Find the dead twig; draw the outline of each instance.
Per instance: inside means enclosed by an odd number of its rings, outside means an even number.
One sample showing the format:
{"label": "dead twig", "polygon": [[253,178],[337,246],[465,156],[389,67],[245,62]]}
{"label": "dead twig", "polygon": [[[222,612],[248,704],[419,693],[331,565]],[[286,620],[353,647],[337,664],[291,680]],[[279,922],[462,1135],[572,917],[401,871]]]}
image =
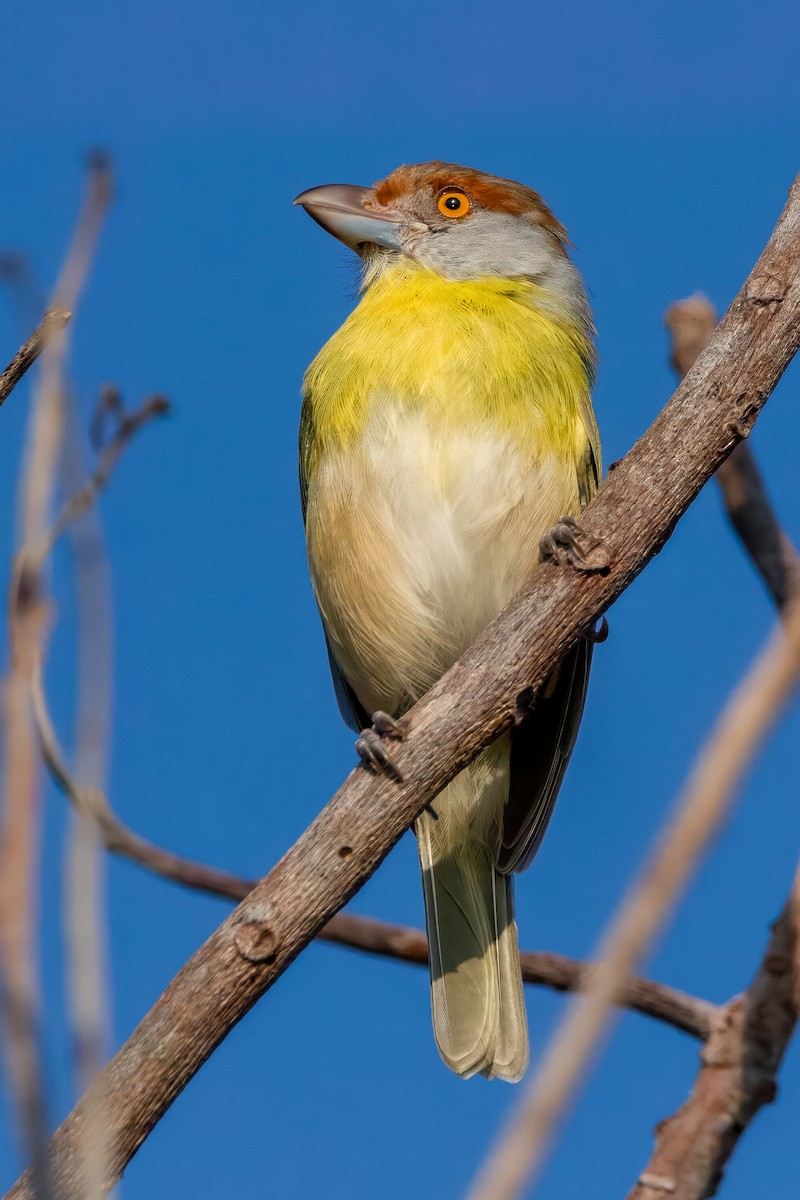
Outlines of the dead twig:
{"label": "dead twig", "polygon": [[52,1196],[47,1165],[47,1121],[44,1080],[39,1053],[40,1004],[35,946],[37,899],[36,885],[38,862],[38,763],[34,739],[30,730],[28,686],[33,648],[42,643],[47,620],[47,610],[37,592],[19,589],[9,608],[12,658],[2,688],[2,777],[4,801],[0,831],[0,965],[5,1061],[24,1143],[31,1160],[31,1195],[46,1200]]}
{"label": "dead twig", "polygon": [[[75,1031],[75,1046],[79,1078],[85,1091],[102,1066],[106,1017],[102,945],[99,850],[102,844],[100,823],[88,805],[75,804],[76,819],[68,861],[67,917],[66,929],[70,955],[70,991]],[[103,547],[96,529],[91,554],[81,556],[79,539],[75,559],[83,622],[82,686],[79,695],[78,756],[84,771],[96,781],[94,788],[86,788],[87,794],[99,794],[103,751],[97,731],[104,726],[105,713],[92,720],[89,707],[102,698],[109,667],[103,633],[107,616],[107,587],[104,571],[99,579],[97,550]],[[75,534],[78,521],[85,517],[108,482],[129,442],[147,423],[169,411],[168,401],[162,396],[150,396],[132,413],[125,411],[116,388],[103,388],[93,423],[98,424],[101,415],[112,416],[115,428],[101,449],[98,465],[86,481],[70,495],[35,553],[31,552],[26,561],[28,571],[40,572],[59,539],[67,531]],[[50,719],[42,712],[42,646],[37,649],[31,681],[31,698],[43,757],[55,778],[59,778],[47,756],[42,722]],[[99,1125],[93,1137],[87,1132],[87,1145],[93,1143],[87,1157],[86,1200],[98,1194],[100,1188],[102,1145]]]}
{"label": "dead twig", "polygon": [[[718,468],[716,475],[728,517],[744,548],[759,573],[778,608],[783,610],[789,598],[800,591],[800,559],[795,548],[781,527],[770,502],[765,485],[754,456],[746,442],[741,442]],[[717,324],[717,313],[710,301],[700,293],[670,305],[665,315],[665,323],[671,335],[671,362],[681,378],[687,374],[708,342]]]}
{"label": "dead twig", "polygon": [[[43,357],[41,379],[32,413],[28,455],[21,479],[21,507],[25,517],[20,555],[39,544],[48,524],[50,504],[62,442],[64,411],[64,371],[67,347],[64,336],[54,339]],[[54,290],[52,304],[54,308],[74,311],[83,291],[112,195],[113,183],[110,161],[98,151],[89,158],[86,188],[74,233]]]}
{"label": "dead twig", "polygon": [[[36,549],[46,530],[62,438],[66,334],[54,330],[64,328],[82,293],[110,193],[110,172],[106,161],[93,160],[75,231],[53,295],[51,316],[34,348],[37,354],[47,342],[30,418],[29,447],[19,486],[21,544],[13,564],[8,605],[10,665],[2,690],[3,752],[3,810],[0,831],[0,957],[6,1060],[12,1091],[21,1119],[23,1136],[32,1160],[32,1193],[45,1200],[53,1191],[46,1151],[47,1123],[38,1034],[40,1006],[36,946],[36,924],[39,858],[40,788],[37,751],[30,710],[30,679],[47,632],[48,607]],[[35,357],[28,354],[9,365],[11,387]],[[92,1125],[92,1108],[84,1125]]]}
{"label": "dead twig", "polygon": [[[74,396],[68,393],[61,465],[61,487],[69,499],[59,519],[68,535],[77,601],[77,688],[75,708],[74,759],[79,777],[98,789],[105,784],[112,709],[112,611],[108,560],[98,511],[92,500],[113,469],[116,446],[101,453],[97,471],[90,477],[86,467],[81,425]],[[75,810],[68,825],[64,888],[64,913],[69,1009],[78,1096],[85,1092],[100,1071],[110,1051],[112,991],[107,961],[105,878],[106,861],[97,823]],[[102,1194],[104,1145],[102,1113],[85,1130],[84,1200],[93,1200]],[[105,411],[110,395],[119,409],[119,425],[123,422],[122,404],[116,388],[103,387],[96,410]],[[115,441],[127,441],[118,427]],[[51,531],[50,545],[56,543]]]}
{"label": "dead twig", "polygon": [[163,395],[154,395],[146,398],[138,408],[130,413],[120,409],[117,415],[116,429],[102,450],[98,466],[82,486],[69,497],[37,548],[35,563],[39,565],[48,557],[56,543],[69,527],[91,508],[100,492],[105,489],[121,457],[131,440],[141,429],[155,418],[165,415],[170,411],[169,401]]}
{"label": "dead twig", "polygon": [[65,329],[73,314],[65,309],[52,308],[46,311],[41,322],[0,375],[0,407],[2,405],[29,369],[37,360],[47,345],[55,335]]}

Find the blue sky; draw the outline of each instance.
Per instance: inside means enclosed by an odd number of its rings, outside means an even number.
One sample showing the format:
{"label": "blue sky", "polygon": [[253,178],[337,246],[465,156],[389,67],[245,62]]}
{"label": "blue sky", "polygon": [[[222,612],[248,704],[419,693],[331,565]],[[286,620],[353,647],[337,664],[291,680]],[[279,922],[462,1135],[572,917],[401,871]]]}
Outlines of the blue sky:
{"label": "blue sky", "polygon": [[[174,849],[247,874],[263,874],[319,810],[353,763],[352,737],[338,719],[305,565],[296,480],[296,438],[302,370],[352,306],[355,274],[344,250],[290,204],[297,191],[325,181],[370,182],[401,162],[443,157],[520,179],[538,188],[570,230],[596,313],[601,363],[595,400],[608,463],[624,454],[673,390],[661,315],[671,300],[702,288],[721,307],[730,300],[770,232],[799,163],[798,15],[793,3],[530,3],[381,6],[351,1],[284,8],[236,0],[111,5],[75,0],[68,6],[33,2],[2,14],[4,58],[0,245],[27,250],[42,281],[52,282],[75,217],[85,149],[100,143],[115,156],[119,194],[74,331],[73,373],[86,414],[102,381],[117,380],[131,403],[154,389],[170,395],[176,411],[131,448],[101,506],[113,570],[116,646],[111,799],[138,831]],[[128,1200],[179,1191],[205,1198],[265,1192],[275,1196],[459,1196],[516,1095],[511,1087],[450,1077],[432,1045],[425,972],[321,945],[310,949],[224,1043],[132,1161],[123,1188]],[[610,613],[611,638],[597,653],[582,735],[543,851],[517,887],[521,944],[586,955],[663,817],[719,707],[773,621],[760,585],[735,543],[708,487],[662,553]],[[794,754],[800,727],[795,709],[772,740],[737,809],[649,968],[656,976],[719,1001],[745,985],[791,880],[800,834]],[[540,1195],[565,1200],[583,1189],[602,1200],[623,1196],[648,1158],[652,1125],[682,1102],[695,1070],[698,1047],[679,1033],[625,1015],[550,1161]],[[227,907],[108,862],[115,1044],[120,1043]],[[48,791],[42,939],[52,1111],[60,1119],[73,1100],[63,1008],[61,915],[63,800]],[[800,1058],[793,1050],[783,1073],[782,1100],[748,1132],[721,1194],[728,1200],[793,1193]],[[782,519],[797,542],[798,368],[790,368],[752,437]],[[422,905],[413,839],[408,835],[352,905],[355,910],[420,924]],[[53,710],[64,741],[69,739],[74,667],[74,602],[64,559],[56,570],[59,622],[48,664]],[[10,559],[14,483],[29,395],[24,386],[2,410],[0,564]],[[540,990],[528,990],[534,1063],[565,1001]],[[9,1185],[20,1166],[5,1107],[0,1106],[0,1185]],[[10,305],[0,302],[0,357],[9,358],[20,338]]]}

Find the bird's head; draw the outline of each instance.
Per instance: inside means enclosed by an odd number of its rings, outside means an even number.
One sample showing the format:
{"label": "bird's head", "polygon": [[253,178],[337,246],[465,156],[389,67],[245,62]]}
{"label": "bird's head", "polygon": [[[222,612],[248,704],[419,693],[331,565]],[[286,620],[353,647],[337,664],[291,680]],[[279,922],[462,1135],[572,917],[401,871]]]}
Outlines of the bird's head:
{"label": "bird's head", "polygon": [[568,260],[566,231],[535,190],[519,183],[456,164],[435,161],[400,167],[371,187],[337,184],[318,186],[300,194],[293,203],[302,206],[316,222],[360,255],[368,282],[402,256],[453,280],[488,278],[529,278],[581,303],[582,289],[576,272]]}

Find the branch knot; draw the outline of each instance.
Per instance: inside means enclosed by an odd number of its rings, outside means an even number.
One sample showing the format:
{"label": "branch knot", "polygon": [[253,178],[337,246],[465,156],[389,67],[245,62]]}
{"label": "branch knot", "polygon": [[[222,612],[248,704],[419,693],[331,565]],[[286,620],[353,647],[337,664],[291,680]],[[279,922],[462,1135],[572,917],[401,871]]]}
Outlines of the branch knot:
{"label": "branch knot", "polygon": [[252,963],[268,963],[275,959],[280,942],[280,938],[272,918],[272,905],[255,903],[250,905],[246,915],[236,928],[233,938],[234,945],[241,956]]}
{"label": "branch knot", "polygon": [[785,297],[787,286],[784,274],[768,269],[761,271],[754,271],[748,280],[745,291],[745,297],[753,305],[762,307],[777,306],[782,302]]}

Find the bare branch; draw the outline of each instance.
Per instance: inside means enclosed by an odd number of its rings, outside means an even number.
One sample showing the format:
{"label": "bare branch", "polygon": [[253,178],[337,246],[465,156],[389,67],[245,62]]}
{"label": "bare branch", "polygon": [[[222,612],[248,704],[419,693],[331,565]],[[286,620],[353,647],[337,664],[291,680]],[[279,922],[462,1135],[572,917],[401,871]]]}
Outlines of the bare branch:
{"label": "bare branch", "polygon": [[[83,1095],[109,1058],[111,1047],[113,990],[109,968],[106,881],[107,862],[97,824],[73,810],[68,823],[64,880],[64,917],[68,1010],[75,1069],[76,1095]],[[109,562],[97,505],[93,505],[67,531],[74,577],[77,614],[76,645],[77,670],[74,729],[74,761],[79,777],[91,786],[102,787],[106,782],[113,704],[113,620]],[[82,424],[74,389],[67,386],[64,434],[60,468],[61,491],[68,496],[80,490],[88,476]],[[93,1200],[102,1195],[105,1149],[103,1113],[97,1111],[84,1131],[85,1200]]]}
{"label": "bare branch", "polygon": [[41,322],[34,332],[23,345],[5,369],[0,374],[0,407],[2,405],[28,370],[37,360],[53,336],[64,329],[72,317],[72,313],[63,309],[48,309]]}
{"label": "bare branch", "polygon": [[[76,1134],[88,1104],[104,1105],[110,1154],[109,1188],[162,1115],[229,1031],[368,878],[428,803],[475,755],[528,710],[535,693],[564,654],[626,588],[670,536],[678,520],[739,439],[746,436],[800,342],[800,181],[796,181],[772,237],[703,355],[656,421],[612,473],[581,519],[587,535],[604,541],[610,561],[606,572],[579,576],[546,563],[482,636],[402,720],[405,737],[395,754],[402,784],[357,768],[305,833],[187,963],[55,1135],[50,1149],[62,1200],[80,1196],[80,1165],[76,1153]],[[29,1178],[23,1177],[8,1194],[16,1200],[31,1195]]]}
{"label": "bare branch", "polygon": [[63,420],[63,371],[67,336],[54,330],[63,330],[83,288],[110,192],[110,173],[106,161],[91,163],[86,195],[53,298],[54,317],[46,318],[33,354],[21,352],[7,370],[9,390],[48,340],[31,415],[28,453],[19,488],[22,542],[13,565],[8,606],[10,665],[2,693],[3,739],[3,809],[0,833],[0,954],[6,1059],[13,1094],[17,1102],[23,1131],[33,1163],[32,1192],[45,1200],[53,1193],[46,1151],[47,1124],[38,1037],[40,1003],[35,945],[39,856],[40,786],[35,737],[31,722],[29,685],[36,658],[41,654],[47,628],[48,611],[41,574],[41,559],[35,552],[46,529],[61,444]]}
{"label": "bare branch", "polygon": [[670,362],[681,380],[685,377],[709,342],[718,323],[718,315],[713,305],[701,292],[673,303],[664,314],[664,323],[670,334],[671,341],[670,354]]}
{"label": "bare branch", "polygon": [[[744,442],[739,444],[719,467],[716,475],[728,516],[745,549],[761,576],[778,608],[782,610],[790,596],[796,594],[800,588],[800,559],[790,540],[781,528],[770,502],[762,477],[749,446]],[[716,309],[704,295],[697,294],[672,304],[665,314],[665,323],[671,334],[671,362],[680,376],[685,376],[709,340],[717,323]]]}
{"label": "bare branch", "polygon": [[769,942],[756,975],[746,991],[721,1008],[713,1021],[711,1036],[701,1055],[701,1066],[690,1097],[675,1114],[657,1125],[655,1150],[627,1200],[704,1200],[716,1193],[723,1171],[741,1136],[760,1108],[774,1099],[777,1091],[777,1071],[792,1036],[800,1009],[800,940],[798,918],[800,911],[800,875],[798,871],[789,901],[773,926]]}
{"label": "bare branch", "polygon": [[82,205],[69,247],[53,292],[53,305],[72,309],[76,307],[86,284],[109,208],[113,200],[114,180],[111,159],[103,150],[95,149],[86,158],[86,186]]}
{"label": "bare branch", "polygon": [[30,729],[27,682],[30,673],[32,648],[41,643],[46,625],[46,609],[36,592],[18,591],[10,606],[11,662],[2,687],[2,777],[4,800],[0,830],[0,965],[2,969],[2,1007],[6,1066],[27,1151],[32,1160],[31,1194],[43,1200],[52,1196],[46,1162],[47,1115],[45,1110],[43,1073],[39,1058],[40,1001],[34,944],[38,906],[35,886],[38,875],[38,766],[35,744]]}
{"label": "bare branch", "polygon": [[[67,835],[64,918],[71,1041],[75,1056],[77,1095],[83,1094],[108,1057],[111,1023],[105,936],[104,858],[96,824],[73,812]],[[78,617],[77,646],[78,682],[76,701],[76,765],[80,777],[99,785],[104,781],[111,708],[111,610],[107,558],[96,509],[69,529],[75,579]],[[0,253],[0,279],[10,296],[21,327],[29,325],[30,315],[43,309],[42,290],[28,256],[19,252]],[[76,395],[64,370],[65,420],[59,483],[69,496],[86,477]],[[95,1120],[95,1129],[85,1130],[90,1177],[103,1178],[101,1164],[103,1150],[101,1121]],[[88,1178],[85,1200],[91,1200],[99,1188]]]}
{"label": "bare branch", "polygon": [[102,451],[98,466],[83,486],[73,493],[67,500],[37,549],[40,563],[48,556],[56,543],[66,530],[93,506],[99,494],[105,489],[121,457],[131,440],[141,429],[155,418],[167,414],[170,409],[169,402],[163,395],[154,395],[146,398],[134,412],[128,413],[123,410],[118,411],[116,430]]}
{"label": "bare branch", "polygon": [[795,547],[778,523],[767,494],[765,485],[752,452],[746,443],[741,443],[718,469],[717,479],[722,491],[728,517],[765,583],[776,605],[783,611],[790,599],[800,591],[800,562]]}
{"label": "bare branch", "polygon": [[[75,1022],[75,1045],[82,1090],[86,1089],[102,1067],[106,1021],[103,1008],[103,981],[97,852],[101,844],[101,827],[89,799],[86,804],[75,804],[77,823],[71,845],[67,907],[67,930],[70,966],[70,993]],[[78,753],[84,772],[95,779],[95,787],[84,789],[86,796],[100,795],[103,750],[98,743],[98,718],[86,720],[87,706],[100,701],[106,708],[102,689],[109,669],[102,633],[108,609],[106,576],[102,569],[102,542],[97,528],[90,555],[81,555],[78,541],[75,559],[83,631],[90,627],[91,638],[84,636],[79,709],[85,716],[78,729]],[[133,437],[151,420],[168,412],[169,404],[163,396],[150,396],[132,413],[125,412],[116,388],[105,387],[92,423],[99,428],[100,418],[112,417],[116,428],[102,449],[98,466],[85,483],[71,494],[34,555],[28,556],[27,569],[40,570],[58,540],[66,531],[76,532],[76,524],[93,506]],[[84,1200],[99,1194],[103,1172],[102,1122],[96,1120],[93,1129],[85,1127],[86,1183]],[[48,717],[43,708],[41,647],[37,647],[30,684],[35,719],[45,761],[56,779],[60,781],[46,747]]]}
{"label": "bare branch", "polygon": [[74,780],[64,761],[64,756],[53,727],[44,692],[41,656],[35,665],[31,688],[34,713],[42,757],[52,779],[79,813],[95,822],[99,829],[105,847],[110,851],[149,870],[155,874],[189,888],[236,901],[244,899],[256,885],[256,881],[247,880],[217,868],[189,860],[162,848],[139,836],[120,820],[109,804],[104,792],[98,788],[83,786]]}
{"label": "bare branch", "polygon": [[[30,441],[26,466],[23,473],[21,506],[24,518],[22,555],[38,546],[47,526],[51,498],[62,441],[64,410],[64,371],[67,343],[63,336],[53,339],[43,360],[41,378],[31,419]],[[89,159],[86,189],[73,236],[54,291],[53,307],[74,311],[82,293],[112,195],[112,178],[110,164],[104,155],[96,153]]]}

